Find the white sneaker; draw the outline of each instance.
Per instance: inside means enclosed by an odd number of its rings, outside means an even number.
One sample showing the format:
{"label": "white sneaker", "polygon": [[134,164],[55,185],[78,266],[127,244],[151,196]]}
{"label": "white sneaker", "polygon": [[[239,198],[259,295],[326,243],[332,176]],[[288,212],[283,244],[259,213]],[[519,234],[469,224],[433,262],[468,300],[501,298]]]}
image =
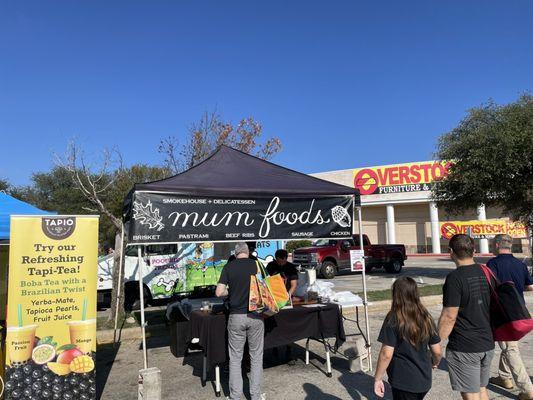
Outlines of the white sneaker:
{"label": "white sneaker", "polygon": [[266,400],[266,393],[262,393],[260,399],[261,400]]}

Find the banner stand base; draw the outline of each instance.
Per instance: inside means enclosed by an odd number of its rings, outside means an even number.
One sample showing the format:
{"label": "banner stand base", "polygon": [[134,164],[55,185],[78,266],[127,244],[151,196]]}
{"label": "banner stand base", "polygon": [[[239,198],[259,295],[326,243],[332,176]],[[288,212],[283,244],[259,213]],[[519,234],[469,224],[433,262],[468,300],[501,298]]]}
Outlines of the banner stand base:
{"label": "banner stand base", "polygon": [[155,367],[144,369],[139,370],[138,393],[138,400],[161,400],[161,371]]}

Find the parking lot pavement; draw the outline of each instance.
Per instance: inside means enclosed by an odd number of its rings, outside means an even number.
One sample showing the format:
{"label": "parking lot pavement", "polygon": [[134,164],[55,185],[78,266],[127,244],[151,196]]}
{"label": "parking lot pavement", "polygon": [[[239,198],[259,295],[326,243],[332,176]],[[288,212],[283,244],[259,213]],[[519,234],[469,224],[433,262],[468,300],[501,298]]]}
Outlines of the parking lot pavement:
{"label": "parking lot pavement", "polygon": [[[393,280],[401,276],[409,276],[416,280],[419,284],[424,284],[431,285],[444,283],[445,277],[456,267],[449,258],[427,258],[423,257],[417,258],[408,258],[401,273],[397,274],[386,273],[382,268],[373,270],[366,275],[367,281],[367,290],[370,291],[388,289],[392,286]],[[336,291],[352,291],[359,293],[363,291],[361,273],[343,272],[333,279],[328,281],[334,283]]]}
{"label": "parking lot pavement", "polygon": [[[360,372],[350,373],[348,361],[335,354],[332,358],[333,376],[329,378],[325,376],[324,349],[319,343],[311,342],[312,357],[310,366],[304,363],[304,350],[305,342],[301,341],[294,345],[294,353],[297,358],[296,365],[290,366],[278,361],[269,350],[265,352],[264,389],[268,400],[351,400],[374,399],[372,374]],[[201,356],[198,352],[185,358],[176,358],[170,353],[168,336],[148,339],[149,366],[157,366],[162,372],[162,399],[167,400],[181,399],[194,400],[215,399],[213,385],[209,382],[203,388],[200,381],[201,371]],[[142,368],[142,353],[139,346],[141,341],[123,342],[116,351],[109,345],[99,347],[97,354],[97,385],[99,398],[118,400],[137,400],[138,369]],[[459,396],[451,391],[445,363],[434,374],[432,389],[426,398],[430,400],[459,399]],[[375,340],[387,311],[374,311],[370,310],[371,337],[374,368],[379,350],[379,344]],[[533,372],[533,333],[520,342],[522,357],[529,372]],[[489,385],[491,399],[516,399],[516,391],[511,392]],[[224,395],[228,395],[228,374],[222,371],[221,376]],[[345,324],[346,334],[355,333],[355,325],[347,322]],[[497,374],[498,347],[492,365],[492,374]],[[432,306],[429,310],[436,319],[440,312],[440,306]],[[529,293],[526,299],[529,308],[533,308],[533,293]],[[207,379],[213,379],[214,372],[210,371]],[[385,399],[391,399],[389,387]]]}

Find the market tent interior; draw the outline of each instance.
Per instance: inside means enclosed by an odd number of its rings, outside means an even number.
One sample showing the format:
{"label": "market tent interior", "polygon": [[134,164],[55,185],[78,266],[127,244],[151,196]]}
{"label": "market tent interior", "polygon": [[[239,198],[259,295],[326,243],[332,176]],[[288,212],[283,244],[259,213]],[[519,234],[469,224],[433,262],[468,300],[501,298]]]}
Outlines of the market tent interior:
{"label": "market tent interior", "polygon": [[[325,221],[332,220],[347,228],[334,236],[323,230],[310,238],[332,238],[339,239],[349,237],[355,232],[355,211],[358,211],[360,243],[362,243],[362,233],[360,195],[357,189],[316,178],[275,164],[223,145],[202,162],[180,174],[158,181],[136,184],[125,199],[124,210],[124,220],[130,245],[158,243],[204,241],[219,241],[221,229],[229,230],[228,224],[206,224],[201,227],[207,236],[199,240],[179,240],[178,232],[194,228],[190,226],[185,227],[186,220],[171,225],[168,221],[170,214],[176,214],[176,209],[180,210],[178,215],[186,213],[181,211],[185,206],[190,214],[203,215],[198,209],[207,214],[216,201],[208,200],[210,205],[184,204],[189,199],[248,199],[263,206],[273,199],[282,199],[288,204],[295,204],[299,207],[306,202],[314,205],[324,201],[325,208],[333,216]],[[259,235],[251,236],[241,236],[239,240],[285,240],[296,239],[288,234],[297,229],[292,220],[287,225],[287,229],[276,233],[269,237]],[[143,274],[139,266],[139,294],[141,301],[141,323],[143,331],[143,350],[146,369],[146,347],[144,331],[144,316],[142,278]],[[333,214],[333,208],[348,210],[350,215],[346,217],[349,224],[338,220]],[[247,208],[246,202],[236,208],[227,213],[232,215],[241,212]],[[342,198],[344,209],[340,206],[331,208],[332,202]],[[255,217],[260,215],[258,208],[251,207],[250,212]],[[166,230],[173,230],[174,237],[165,236]],[[364,297],[366,313],[366,284],[364,284]],[[306,228],[318,220],[307,221]],[[141,246],[138,246],[138,255],[141,260]],[[145,235],[135,234],[140,232],[150,233]],[[234,229],[246,228],[241,225]],[[370,330],[367,325],[367,337]],[[287,236],[280,237],[280,232]]]}

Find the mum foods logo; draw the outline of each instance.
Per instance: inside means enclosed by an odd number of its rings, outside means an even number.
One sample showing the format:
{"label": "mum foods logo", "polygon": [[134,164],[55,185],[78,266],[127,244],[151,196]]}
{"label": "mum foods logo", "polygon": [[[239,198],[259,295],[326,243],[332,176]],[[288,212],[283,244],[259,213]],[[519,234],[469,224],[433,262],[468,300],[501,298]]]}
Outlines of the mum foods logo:
{"label": "mum foods logo", "polygon": [[76,217],[42,217],[42,229],[45,235],[51,239],[57,240],[61,240],[67,238],[72,235],[75,229],[76,225]]}
{"label": "mum foods logo", "polygon": [[354,187],[358,189],[362,195],[397,193],[425,191],[432,189],[430,184],[447,176],[449,167],[451,163],[443,161],[429,161],[423,162],[375,167],[359,169],[354,171]]}

